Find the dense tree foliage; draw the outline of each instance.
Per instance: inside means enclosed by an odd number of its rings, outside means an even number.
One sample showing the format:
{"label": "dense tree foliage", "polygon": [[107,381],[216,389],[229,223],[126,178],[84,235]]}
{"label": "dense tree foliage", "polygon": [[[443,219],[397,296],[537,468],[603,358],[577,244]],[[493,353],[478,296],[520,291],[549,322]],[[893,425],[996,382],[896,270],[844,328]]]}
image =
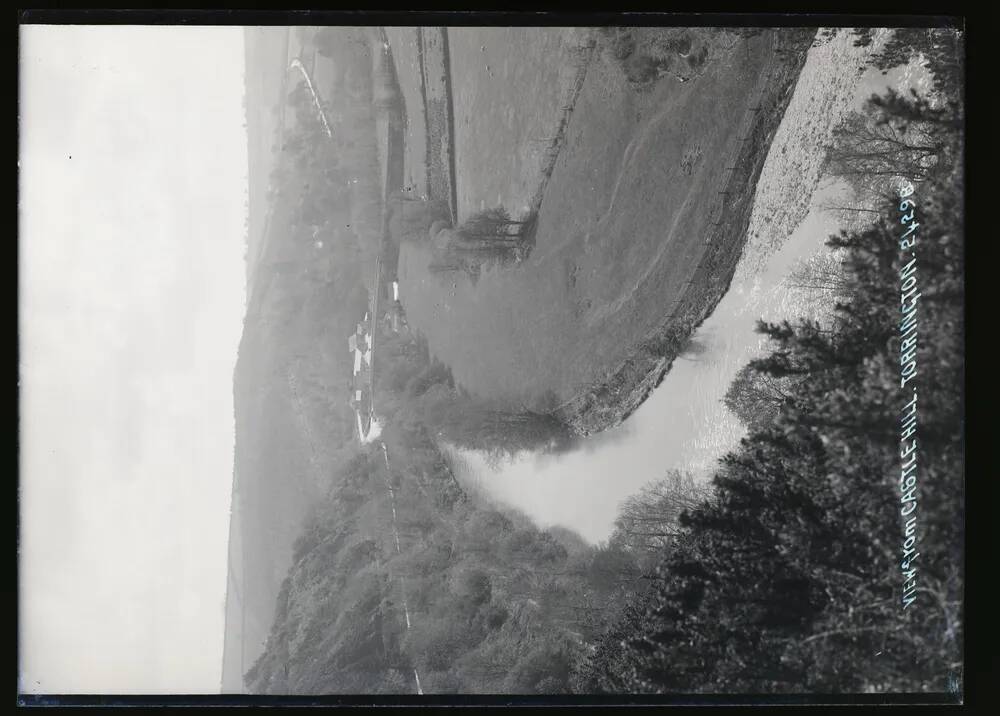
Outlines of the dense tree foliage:
{"label": "dense tree foliage", "polygon": [[425,426],[432,434],[457,447],[485,451],[496,461],[511,456],[522,450],[558,451],[567,449],[573,442],[566,425],[550,413],[524,408],[513,410],[508,406],[496,404],[469,395],[455,385],[448,367],[430,356],[425,339],[416,334],[405,333],[396,335],[387,335],[381,340],[375,368],[380,394],[384,397],[379,407],[389,419]]}
{"label": "dense tree foliage", "polygon": [[[901,178],[922,182],[940,173],[933,168],[939,162],[946,167],[954,166],[962,149],[961,131],[964,123],[961,95],[963,69],[959,34],[947,29],[928,30],[921,28],[897,30],[874,59],[874,66],[884,72],[918,58],[932,73],[934,91],[928,96],[911,89],[909,93],[901,93],[891,88],[883,94],[870,97],[863,112],[853,113],[836,132],[835,140],[827,151],[827,170],[832,175],[845,178],[860,197],[876,200],[880,208],[895,191]],[[869,33],[863,32],[859,35],[867,42]]]}
{"label": "dense tree foliage", "polygon": [[[574,686],[578,691],[733,692],[944,690],[961,681],[961,574],[963,494],[963,193],[958,120],[917,99],[890,95],[872,100],[890,123],[905,124],[936,142],[935,157],[914,177],[909,160],[895,165],[894,177],[918,180],[913,194],[920,230],[914,249],[920,296],[916,377],[901,390],[901,285],[900,271],[914,258],[901,250],[900,198],[884,205],[880,220],[866,230],[832,237],[829,245],[844,252],[844,283],[832,322],[761,323],[760,330],[772,339],[772,353],[750,365],[731,394],[734,403],[766,405],[770,420],[750,420],[750,435],[719,465],[711,497],[681,517],[682,526],[658,567],[650,589],[637,595],[575,674]],[[900,430],[914,385],[917,391],[918,434],[901,439]],[[782,391],[761,396],[754,380],[783,381]],[[915,485],[903,465],[916,455]]]}
{"label": "dense tree foliage", "polygon": [[415,668],[426,693],[556,693],[568,691],[571,672],[606,621],[593,615],[614,604],[615,578],[624,571],[600,550],[537,528],[526,518],[469,498],[458,486],[445,459],[424,429],[396,422],[383,435],[390,461],[387,465],[379,444],[356,456],[338,473],[332,493],[317,507],[295,547],[294,564],[282,588],[266,650],[245,678],[252,693],[413,693]]}

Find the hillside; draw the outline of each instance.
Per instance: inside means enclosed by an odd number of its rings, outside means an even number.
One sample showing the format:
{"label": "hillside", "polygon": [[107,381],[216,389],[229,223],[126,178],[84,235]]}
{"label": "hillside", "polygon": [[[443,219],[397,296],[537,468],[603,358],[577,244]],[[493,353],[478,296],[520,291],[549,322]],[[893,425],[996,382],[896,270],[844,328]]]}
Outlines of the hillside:
{"label": "hillside", "polygon": [[[560,406],[559,416],[583,435],[616,425],[647,396],[692,330],[711,310],[725,291],[743,245],[756,180],[814,33],[742,32],[648,28],[629,38],[601,34],[591,53],[563,51],[584,65],[581,84],[563,125],[550,110],[548,132],[555,135],[555,157],[538,203],[530,255],[514,265],[489,267],[476,274],[435,272],[435,251],[427,241],[405,241],[401,250],[400,279],[410,321],[427,339],[464,388],[486,399],[545,410]],[[482,196],[487,208],[504,195],[531,197],[532,192],[503,187],[494,166],[505,166],[516,147],[541,133],[536,107],[500,113],[486,92],[468,94],[483,107],[457,107],[458,115],[479,120],[478,132],[457,130],[457,137],[476,144],[458,145],[459,167],[468,167],[461,196]],[[515,78],[522,72],[513,59],[502,66]],[[524,219],[521,206],[509,206],[510,214]],[[533,128],[530,138],[522,135],[526,123]],[[550,98],[540,93],[537,105]]]}
{"label": "hillside", "polygon": [[[290,75],[284,96],[274,68],[288,65],[271,44],[255,53],[253,41],[247,41],[248,95],[259,101],[248,121],[250,147],[277,146],[272,162],[250,160],[250,187],[270,186],[265,193],[251,191],[251,214],[267,216],[251,265],[247,310],[234,378],[236,438],[223,677],[223,692],[242,692],[244,674],[263,649],[281,582],[292,562],[292,545],[310,506],[327,485],[334,465],[342,464],[355,450],[354,416],[346,402],[351,366],[344,342],[368,304],[368,282],[379,240],[379,186],[371,96],[371,53],[367,34],[356,30],[336,30],[317,41],[318,31],[299,28],[291,36],[292,49],[325,83],[315,88],[324,98],[324,111],[340,121],[337,141],[322,144],[316,138],[322,127],[301,75]],[[257,86],[269,76],[275,96],[259,94]],[[253,117],[285,116],[280,126]]]}
{"label": "hillside", "polygon": [[[607,614],[613,614],[618,583],[604,579],[609,561],[605,550],[587,545],[571,534],[538,530],[526,517],[499,509],[460,487],[427,425],[439,400],[455,399],[449,374],[428,356],[419,339],[396,337],[388,349],[396,358],[398,371],[380,385],[388,426],[379,439],[338,470],[328,495],[318,502],[294,548],[293,563],[283,583],[265,651],[247,674],[247,688],[257,694],[382,693],[566,693],[572,667],[583,655],[584,643],[596,638]],[[623,566],[629,560],[616,553]]]}

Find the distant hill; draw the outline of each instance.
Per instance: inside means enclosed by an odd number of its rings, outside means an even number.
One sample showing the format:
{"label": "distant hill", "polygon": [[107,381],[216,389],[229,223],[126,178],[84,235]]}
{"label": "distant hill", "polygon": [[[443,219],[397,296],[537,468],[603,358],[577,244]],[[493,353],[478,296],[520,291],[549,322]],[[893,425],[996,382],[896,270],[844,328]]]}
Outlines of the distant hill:
{"label": "distant hill", "polygon": [[276,147],[279,129],[284,117],[283,97],[288,75],[286,71],[290,49],[290,32],[288,28],[255,27],[244,29],[245,77],[245,104],[248,144],[249,211],[247,245],[247,279],[249,284],[256,262],[259,257],[265,231],[268,211],[267,195],[269,178],[278,158]]}
{"label": "distant hill", "polygon": [[[345,339],[368,305],[367,285],[379,241],[380,207],[371,101],[371,60],[365,32],[335,28],[322,56],[317,52],[315,28],[250,28],[246,30],[246,66],[250,199],[247,312],[234,376],[235,458],[222,688],[226,694],[244,691],[243,676],[264,648],[280,586],[292,560],[292,544],[312,506],[329,481],[333,465],[343,463],[357,449],[346,387],[351,370]],[[314,83],[328,113],[339,120],[335,140],[316,138],[317,117],[312,98],[303,99],[302,74],[285,72],[291,58],[299,57],[324,80]]]}

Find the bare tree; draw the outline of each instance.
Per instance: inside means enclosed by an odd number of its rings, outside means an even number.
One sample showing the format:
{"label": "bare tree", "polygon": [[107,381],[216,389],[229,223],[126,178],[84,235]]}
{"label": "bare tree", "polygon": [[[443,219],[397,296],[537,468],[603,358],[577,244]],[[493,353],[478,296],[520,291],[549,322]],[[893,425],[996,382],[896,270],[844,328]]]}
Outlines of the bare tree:
{"label": "bare tree", "polygon": [[912,181],[922,181],[927,178],[941,150],[941,144],[919,124],[884,121],[876,113],[868,112],[863,113],[858,112],[850,115],[844,123],[835,133],[834,141],[827,153],[826,162],[831,174],[853,181],[859,178],[881,177],[885,178],[902,177]]}
{"label": "bare tree", "polygon": [[478,212],[463,223],[458,229],[458,235],[471,241],[479,241],[487,245],[514,245],[523,240],[525,231],[530,222],[529,220],[514,220],[506,209],[502,207],[497,207]]}
{"label": "bare tree", "polygon": [[829,292],[836,296],[843,296],[850,291],[850,283],[844,271],[840,258],[833,251],[825,251],[803,262],[791,271],[788,280],[788,286],[813,291]]}
{"label": "bare tree", "polygon": [[737,373],[724,398],[725,405],[747,426],[753,428],[761,427],[775,417],[783,404],[792,397],[794,385],[793,379],[789,377],[779,378],[773,375],[756,370],[752,365],[748,364]]}
{"label": "bare tree", "polygon": [[702,504],[709,497],[709,490],[696,482],[694,476],[689,472],[678,470],[669,470],[663,479],[647,484],[636,494],[628,498],[622,503],[619,515],[615,522],[615,530],[612,540],[624,545],[639,555],[658,555],[673,546],[681,531],[679,520],[681,514]]}

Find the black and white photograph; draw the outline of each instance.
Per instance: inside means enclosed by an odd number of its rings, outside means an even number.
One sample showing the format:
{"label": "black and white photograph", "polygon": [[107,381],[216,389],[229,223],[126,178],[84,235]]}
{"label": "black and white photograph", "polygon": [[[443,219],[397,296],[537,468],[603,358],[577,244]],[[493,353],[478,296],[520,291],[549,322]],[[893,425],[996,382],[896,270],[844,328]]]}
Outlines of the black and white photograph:
{"label": "black and white photograph", "polygon": [[531,14],[450,23],[441,14],[294,16],[237,24],[119,14],[104,25],[24,12],[17,33],[18,702],[23,705],[95,703],[94,697],[214,697],[213,703],[456,703],[670,703],[672,699],[816,697],[962,704],[965,692],[965,18],[941,15],[864,21],[757,14],[736,25],[721,16],[622,15],[618,24],[532,22]]}

